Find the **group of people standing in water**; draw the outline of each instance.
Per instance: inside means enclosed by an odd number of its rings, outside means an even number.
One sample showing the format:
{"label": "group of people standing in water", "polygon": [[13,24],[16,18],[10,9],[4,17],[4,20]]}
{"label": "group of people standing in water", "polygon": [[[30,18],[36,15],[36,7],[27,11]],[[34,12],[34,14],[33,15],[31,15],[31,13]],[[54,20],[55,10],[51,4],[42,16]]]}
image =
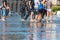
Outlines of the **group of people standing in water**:
{"label": "group of people standing in water", "polygon": [[[23,20],[26,20],[30,15],[30,21],[38,21],[39,22],[40,20],[41,22],[44,17],[45,14],[46,16],[46,22],[48,22],[48,18],[50,15],[50,22],[52,22],[52,8],[51,10],[52,4],[52,0],[29,0],[28,2],[30,9],[30,10],[26,16],[25,15]],[[28,0],[26,0],[26,1],[27,1]]]}
{"label": "group of people standing in water", "polygon": [[[45,14],[46,16],[46,22],[48,22],[48,16],[50,16],[50,22],[52,22],[52,8],[51,10],[52,4],[52,0],[25,0],[28,12],[23,18],[23,20],[27,20],[27,19],[30,15],[30,21],[38,21],[39,22],[40,20],[41,22],[44,17]],[[1,16],[1,18],[4,22],[8,16],[10,10],[10,6],[9,8],[7,1],[3,1],[3,5],[1,7],[0,5],[0,9],[1,13],[0,12]]]}

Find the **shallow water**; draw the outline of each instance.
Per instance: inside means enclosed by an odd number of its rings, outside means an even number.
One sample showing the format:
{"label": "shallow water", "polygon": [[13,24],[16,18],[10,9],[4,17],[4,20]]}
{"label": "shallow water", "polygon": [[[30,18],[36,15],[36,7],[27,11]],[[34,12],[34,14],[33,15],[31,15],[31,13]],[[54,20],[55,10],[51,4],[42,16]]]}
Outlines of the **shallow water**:
{"label": "shallow water", "polygon": [[[50,23],[51,22],[47,23],[45,21],[39,22],[30,22],[26,21],[24,22],[19,20],[22,20],[18,17],[8,17],[10,18],[6,18],[8,19],[4,22],[0,20],[0,40],[60,40],[60,23],[58,18],[58,21],[54,19],[55,17],[53,18],[54,20],[52,21],[54,22]],[[17,19],[16,20],[16,18],[17,18]],[[17,22],[17,20],[18,20],[18,21]]]}

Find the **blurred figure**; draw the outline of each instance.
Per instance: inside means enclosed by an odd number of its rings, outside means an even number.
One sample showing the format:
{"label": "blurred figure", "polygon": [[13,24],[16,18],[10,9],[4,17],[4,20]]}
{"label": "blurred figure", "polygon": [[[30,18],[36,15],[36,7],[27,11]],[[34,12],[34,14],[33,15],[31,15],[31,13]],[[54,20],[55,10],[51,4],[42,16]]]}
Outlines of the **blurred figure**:
{"label": "blurred figure", "polygon": [[8,40],[8,34],[7,34],[9,30],[8,29],[8,23],[6,22],[2,22],[2,29],[3,31],[2,40]]}
{"label": "blurred figure", "polygon": [[[20,9],[21,13],[21,17],[23,20],[26,13],[26,8],[25,10],[26,6],[26,2],[25,1],[27,0],[22,0],[21,3],[20,8],[21,6],[21,11]],[[24,2],[24,3],[23,4],[23,2]]]}
{"label": "blurred figure", "polygon": [[51,22],[49,23],[46,22],[46,31],[50,31],[51,33],[52,29],[52,23]]}
{"label": "blurred figure", "polygon": [[28,20],[27,19],[30,15],[30,21],[33,21],[33,17],[32,19],[34,12],[34,0],[29,0],[28,3],[29,7],[28,11],[29,10],[27,14],[24,18],[24,20]]}
{"label": "blurred figure", "polygon": [[43,36],[46,36],[44,35],[43,34],[42,32],[45,32],[45,30],[41,30],[43,27],[43,23],[39,22],[35,22],[31,23],[30,21],[30,31],[28,32],[30,32],[28,36],[28,40],[42,40]]}
{"label": "blurred figure", "polygon": [[50,22],[52,22],[52,11],[51,6],[52,8],[52,4],[51,0],[46,0],[47,10],[47,14],[46,21],[48,24],[48,16],[50,16]]}
{"label": "blurred figure", "polygon": [[28,20],[27,19],[31,14],[31,0],[25,0],[26,4],[26,10],[27,12],[24,18],[24,20]]}
{"label": "blurred figure", "polygon": [[36,0],[31,0],[30,6],[31,10],[30,20],[31,19],[30,21],[34,21],[33,16],[34,18],[34,4],[35,6],[34,1]]}
{"label": "blurred figure", "polygon": [[7,1],[3,1],[3,4],[1,8],[2,10],[2,20],[5,21],[7,17],[10,10],[10,8],[7,4]]}
{"label": "blurred figure", "polygon": [[46,40],[53,39],[52,35],[53,36],[55,37],[55,35],[53,34],[56,34],[52,32],[53,30],[52,31],[53,23],[49,22],[51,23],[46,23]]}
{"label": "blurred figure", "polygon": [[45,0],[42,0],[39,5],[38,8],[38,13],[35,18],[39,21],[41,21],[44,16],[44,14],[46,14],[45,4]]}
{"label": "blurred figure", "polygon": [[30,32],[31,34],[29,36],[29,40],[38,40],[38,35],[37,24],[35,21],[34,23],[30,23]]}
{"label": "blurred figure", "polygon": [[40,3],[40,1],[38,0],[34,0],[34,17],[36,22],[37,20],[37,18],[35,18],[38,13],[38,6]]}

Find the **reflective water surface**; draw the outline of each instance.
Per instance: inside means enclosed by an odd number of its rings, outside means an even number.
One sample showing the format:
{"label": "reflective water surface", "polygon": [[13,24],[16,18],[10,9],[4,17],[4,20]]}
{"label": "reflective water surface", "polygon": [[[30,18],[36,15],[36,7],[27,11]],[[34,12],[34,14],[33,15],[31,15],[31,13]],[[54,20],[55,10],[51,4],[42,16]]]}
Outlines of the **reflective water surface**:
{"label": "reflective water surface", "polygon": [[[20,18],[19,20],[17,16],[17,19],[16,19],[12,17],[13,18],[8,18],[8,20],[4,22],[2,21],[0,21],[0,40],[60,40],[60,23],[58,19],[58,21],[56,20],[52,20],[54,21],[50,23],[49,21],[49,23],[43,22],[45,21],[39,22],[32,22],[24,21],[26,22],[20,21]],[[17,20],[18,20],[18,21],[17,22]],[[58,24],[58,22],[59,22],[59,23]]]}

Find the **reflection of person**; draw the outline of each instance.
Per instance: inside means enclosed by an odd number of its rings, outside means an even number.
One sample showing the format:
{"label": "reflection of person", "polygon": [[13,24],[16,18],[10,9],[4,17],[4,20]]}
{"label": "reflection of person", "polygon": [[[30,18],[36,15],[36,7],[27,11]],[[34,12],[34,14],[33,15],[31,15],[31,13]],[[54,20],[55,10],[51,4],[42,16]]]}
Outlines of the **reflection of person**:
{"label": "reflection of person", "polygon": [[38,33],[37,26],[36,24],[38,23],[30,23],[30,29],[31,27],[30,32],[33,34],[28,38],[31,38],[33,40],[38,40],[38,35],[37,37]]}
{"label": "reflection of person", "polygon": [[29,33],[27,37],[27,40],[33,40],[33,30],[32,29],[33,23],[30,23],[30,28]]}
{"label": "reflection of person", "polygon": [[50,16],[50,22],[52,22],[52,11],[51,6],[52,8],[52,4],[51,0],[46,0],[47,2],[46,1],[47,7],[47,13],[46,22],[48,22],[48,16]]}
{"label": "reflection of person", "polygon": [[3,34],[2,40],[3,39],[4,40],[8,40],[8,34],[5,34],[10,30],[6,29],[8,28],[8,23],[6,22],[2,22]]}
{"label": "reflection of person", "polygon": [[[51,38],[52,36],[51,32],[52,34],[52,23],[50,22],[51,23],[46,23],[46,40]],[[55,33],[54,32],[54,34],[55,34]]]}
{"label": "reflection of person", "polygon": [[38,22],[37,24],[38,28],[41,28],[45,25],[41,22]]}
{"label": "reflection of person", "polygon": [[43,37],[42,32],[46,31],[45,30],[41,30],[41,27],[44,25],[40,22],[36,23],[35,21],[34,23],[30,23],[30,33],[32,34],[29,35],[29,39],[36,40],[40,39],[41,40],[42,40],[42,35]]}
{"label": "reflection of person", "polygon": [[3,6],[1,7],[2,9],[2,20],[5,21],[5,20],[8,15],[10,8],[7,4],[7,1],[3,1]]}

